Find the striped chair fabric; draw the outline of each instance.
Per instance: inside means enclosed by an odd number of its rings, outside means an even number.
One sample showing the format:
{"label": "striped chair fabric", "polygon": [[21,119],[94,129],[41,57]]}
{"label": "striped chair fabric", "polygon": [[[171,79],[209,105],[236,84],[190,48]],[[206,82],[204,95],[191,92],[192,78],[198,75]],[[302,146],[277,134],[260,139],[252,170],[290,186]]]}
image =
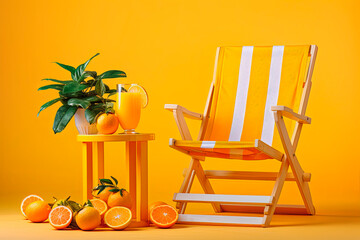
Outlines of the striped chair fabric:
{"label": "striped chair fabric", "polygon": [[[310,44],[306,46],[287,46],[255,47],[251,46],[237,47],[221,47],[219,52],[213,96],[210,108],[209,120],[205,128],[205,133],[200,141],[176,141],[176,146],[201,156],[232,158],[248,160],[257,160],[273,158],[255,149],[255,142],[259,140],[275,149],[282,151],[281,141],[275,126],[273,114],[270,107],[280,105],[290,107],[296,112],[299,107],[302,91],[306,78],[310,60],[309,53]],[[287,128],[291,134],[294,125],[294,121],[285,120]]]}

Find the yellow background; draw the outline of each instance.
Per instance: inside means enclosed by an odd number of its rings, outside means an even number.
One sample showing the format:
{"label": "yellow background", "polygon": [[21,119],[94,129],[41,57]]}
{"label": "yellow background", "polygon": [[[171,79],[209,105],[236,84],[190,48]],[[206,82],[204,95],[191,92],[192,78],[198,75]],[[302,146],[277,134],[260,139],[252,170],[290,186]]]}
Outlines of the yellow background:
{"label": "yellow background", "polygon": [[[111,69],[124,70],[128,75],[127,79],[110,79],[106,82],[114,87],[117,82],[137,82],[145,87],[150,97],[150,103],[143,112],[138,131],[156,133],[156,141],[149,143],[149,201],[162,200],[170,203],[174,192],[179,189],[182,179],[182,171],[189,161],[188,157],[168,147],[168,139],[180,137],[171,113],[162,109],[165,103],[179,104],[199,113],[203,111],[212,76],[216,47],[226,45],[261,45],[318,44],[319,51],[313,79],[313,86],[307,113],[313,120],[311,125],[304,128],[298,149],[298,156],[304,170],[312,173],[311,189],[315,205],[319,213],[333,214],[337,213],[358,214],[360,209],[360,163],[358,153],[360,85],[359,76],[360,54],[359,1],[294,1],[220,1],[202,0],[180,1],[161,0],[141,1],[90,0],[74,1],[0,1],[0,87],[1,91],[0,110],[0,205],[3,212],[17,209],[23,197],[34,192],[50,202],[52,196],[63,197],[70,195],[76,200],[81,199],[81,144],[76,141],[76,132],[73,119],[63,133],[53,135],[52,124],[58,104],[46,110],[37,118],[38,109],[45,102],[56,97],[55,91],[36,92],[43,83],[39,80],[46,77],[69,79],[69,74],[54,64],[54,61],[76,66],[98,52],[102,53],[90,63],[88,69],[100,72]],[[214,180],[215,190],[220,193],[271,194],[272,183],[255,183]],[[207,169],[277,170],[279,165],[276,161],[250,162],[208,159],[203,166]],[[106,176],[114,175],[127,187],[123,167],[123,145],[111,144],[106,146]],[[280,202],[300,203],[300,198],[294,183],[287,183]],[[208,205],[190,205],[190,211],[201,211],[212,210]],[[193,136],[197,135],[198,122],[189,120]],[[193,192],[202,192],[196,181]]]}

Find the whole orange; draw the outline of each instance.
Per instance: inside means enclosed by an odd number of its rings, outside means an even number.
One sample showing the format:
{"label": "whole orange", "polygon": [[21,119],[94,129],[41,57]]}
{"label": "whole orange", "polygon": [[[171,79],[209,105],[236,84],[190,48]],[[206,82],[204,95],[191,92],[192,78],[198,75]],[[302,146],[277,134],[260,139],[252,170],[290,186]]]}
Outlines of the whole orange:
{"label": "whole orange", "polygon": [[76,216],[76,222],[80,229],[85,230],[93,230],[101,224],[101,217],[99,211],[92,207],[85,207],[84,209],[80,210]]}
{"label": "whole orange", "polygon": [[116,132],[118,128],[119,124],[119,121],[115,114],[109,113],[102,113],[97,119],[97,128],[99,133],[102,134],[112,134]]}
{"label": "whole orange", "polygon": [[[109,207],[122,206],[131,209],[132,205],[132,200],[130,194],[125,190],[123,189],[118,192],[114,193],[113,193],[110,195],[107,202]],[[122,192],[122,197],[120,193],[120,192]]]}
{"label": "whole orange", "polygon": [[109,197],[112,192],[108,191],[114,188],[112,187],[108,187],[106,188],[101,192],[99,193],[101,194],[96,194],[100,191],[98,190],[94,190],[93,193],[94,198],[98,198],[106,202],[107,202]]}
{"label": "whole orange", "polygon": [[33,202],[26,207],[25,212],[26,215],[29,220],[33,222],[43,222],[48,219],[49,214],[51,210],[51,207],[44,201],[38,200],[40,201],[37,201]]}

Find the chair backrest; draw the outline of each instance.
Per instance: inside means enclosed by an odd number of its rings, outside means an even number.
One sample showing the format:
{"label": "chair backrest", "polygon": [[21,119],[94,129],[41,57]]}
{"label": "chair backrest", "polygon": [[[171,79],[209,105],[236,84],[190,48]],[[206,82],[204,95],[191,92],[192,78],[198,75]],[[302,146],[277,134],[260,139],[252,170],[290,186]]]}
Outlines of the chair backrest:
{"label": "chair backrest", "polygon": [[[274,146],[281,146],[280,140],[277,134],[273,114],[271,110],[271,106],[282,105],[292,108],[295,112],[299,110],[301,103],[301,99],[309,97],[302,94],[306,81],[310,81],[309,72],[309,68],[311,57],[310,51],[312,46],[308,45],[306,46],[277,46],[255,47],[250,46],[238,47],[222,47],[218,48],[215,66],[213,83],[205,113],[207,120],[200,134],[200,140],[221,141],[252,141],[259,139],[268,144]],[[289,131],[294,127],[294,123],[290,121],[286,121],[286,125]]]}

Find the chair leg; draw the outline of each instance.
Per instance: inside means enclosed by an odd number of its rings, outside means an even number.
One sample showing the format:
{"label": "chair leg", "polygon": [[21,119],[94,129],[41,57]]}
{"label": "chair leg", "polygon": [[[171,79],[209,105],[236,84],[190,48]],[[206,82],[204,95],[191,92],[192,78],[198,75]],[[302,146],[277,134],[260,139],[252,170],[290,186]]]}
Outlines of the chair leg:
{"label": "chair leg", "polygon": [[265,227],[269,226],[273,215],[274,215],[277,204],[283,187],[289,167],[289,162],[285,157],[279,171],[272,193],[273,201],[271,206],[266,206],[264,210],[264,215],[263,226]]}
{"label": "chair leg", "polygon": [[292,171],[293,172],[296,179],[297,184],[306,208],[307,208],[308,214],[314,215],[315,213],[315,207],[314,207],[312,199],[308,182],[305,182],[302,178],[304,172],[300,166],[296,157],[297,156],[292,156],[292,160],[290,164]]}
{"label": "chair leg", "polygon": [[[199,161],[198,159],[194,164],[195,172],[201,185],[203,189],[206,194],[213,194],[215,193],[210,183],[210,182],[206,176],[204,171]],[[217,213],[222,212],[222,211],[220,203],[212,203],[212,206],[215,212]]]}
{"label": "chair leg", "polygon": [[[292,143],[288,134],[283,117],[279,112],[274,112],[274,117],[275,121],[285,152],[287,160],[288,160],[295,178],[306,208],[309,214],[315,215],[315,209],[312,200],[308,183],[303,180],[303,176],[304,172],[301,167],[295,154],[296,147]],[[298,138],[295,137],[293,142],[297,142]]]}
{"label": "chair leg", "polygon": [[[190,192],[193,180],[193,171],[195,170],[195,166],[194,166],[199,160],[192,158],[185,174],[185,176],[182,184],[180,188],[179,193],[186,193]],[[177,202],[176,207],[179,211],[179,213],[184,213],[186,206],[187,205],[183,202]]]}

